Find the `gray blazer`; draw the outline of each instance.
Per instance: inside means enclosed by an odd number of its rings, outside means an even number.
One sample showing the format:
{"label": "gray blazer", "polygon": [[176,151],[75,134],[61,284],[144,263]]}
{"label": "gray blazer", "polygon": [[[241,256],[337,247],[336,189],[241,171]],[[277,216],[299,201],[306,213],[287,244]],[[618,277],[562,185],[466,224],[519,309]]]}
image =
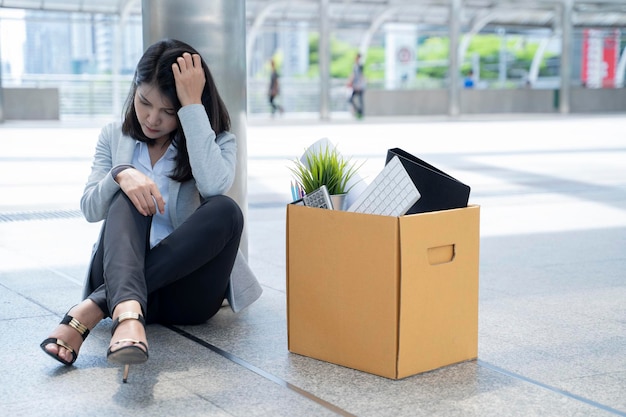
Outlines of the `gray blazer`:
{"label": "gray blazer", "polygon": [[[237,146],[234,134],[225,132],[216,137],[203,106],[198,104],[183,107],[179,110],[178,115],[185,134],[190,163],[193,173],[194,179],[182,183],[169,180],[169,200],[165,206],[175,229],[199,207],[202,198],[214,195],[225,194],[234,182]],[[136,144],[136,140],[122,134],[120,123],[112,123],[105,126],[100,133],[90,174],[80,202],[81,210],[88,222],[103,221],[106,217],[110,202],[120,188],[111,175],[111,170],[117,166],[131,164]],[[227,298],[232,310],[237,312],[250,305],[260,297],[262,289],[240,250],[237,255],[231,275]],[[85,298],[94,290],[89,283],[89,273],[100,238],[94,245],[83,294]]]}

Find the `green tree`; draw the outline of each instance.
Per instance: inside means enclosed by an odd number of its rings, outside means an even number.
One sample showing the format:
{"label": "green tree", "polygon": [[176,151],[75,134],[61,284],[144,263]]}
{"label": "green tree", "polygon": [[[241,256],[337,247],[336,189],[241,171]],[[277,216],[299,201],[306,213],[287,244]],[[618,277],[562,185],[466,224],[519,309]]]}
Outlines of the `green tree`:
{"label": "green tree", "polygon": [[[355,57],[358,52],[358,48],[346,42],[331,38],[330,44],[330,53],[331,57],[330,70],[331,78],[346,79],[351,75]],[[380,47],[373,47],[368,50],[364,67],[365,76],[369,80],[384,79],[384,48]],[[314,33],[309,36],[309,70],[308,75],[311,79],[319,77],[319,34]]]}
{"label": "green tree", "polygon": [[[339,41],[335,38],[331,38],[330,43],[330,72],[331,78],[348,78],[352,70],[352,65],[358,49],[345,42]],[[314,33],[309,36],[309,70],[308,75],[311,79],[319,77],[319,33]]]}
{"label": "green tree", "polygon": [[440,79],[445,78],[448,68],[447,64],[449,47],[449,41],[447,37],[427,37],[422,39],[418,42],[417,55],[418,63],[423,64],[418,66],[418,77],[423,78],[435,78]]}
{"label": "green tree", "polygon": [[[439,80],[447,78],[449,51],[449,39],[444,36],[426,36],[418,39],[417,52],[418,68],[416,77],[420,79],[428,79]],[[467,73],[471,66],[468,58],[478,54],[480,66],[480,79],[489,80],[494,80],[498,78],[501,42],[501,38],[497,35],[488,34],[484,35],[479,34],[472,37],[466,53],[466,61],[461,64],[461,73]],[[507,36],[506,53],[508,78],[518,78],[528,71],[538,48],[538,41],[527,41],[525,36]],[[330,74],[332,78],[344,79],[350,76],[358,48],[346,42],[331,38],[330,45],[331,62],[330,67]],[[384,47],[370,47],[367,53],[364,68],[366,78],[370,81],[384,80],[385,58],[385,52]],[[310,79],[319,77],[319,34],[313,32],[309,37],[309,70],[307,75]],[[554,59],[555,54],[546,54],[540,66],[540,74],[547,74],[550,70],[546,63]]]}
{"label": "green tree", "polygon": [[[417,76],[435,78],[445,78],[448,68],[449,38],[436,36],[438,37],[428,37],[420,40],[418,47],[418,60],[421,64]],[[466,53],[466,59],[474,55],[479,55],[480,71],[480,79],[498,79],[501,39],[498,35],[477,35],[472,37]],[[524,36],[507,36],[506,53],[508,76],[512,79],[529,70],[533,58],[538,48],[538,42],[528,42]],[[467,73],[472,66],[467,60],[461,64],[461,73]],[[540,72],[546,68],[546,61],[555,54],[546,54],[540,66]],[[437,65],[443,61],[444,65]]]}

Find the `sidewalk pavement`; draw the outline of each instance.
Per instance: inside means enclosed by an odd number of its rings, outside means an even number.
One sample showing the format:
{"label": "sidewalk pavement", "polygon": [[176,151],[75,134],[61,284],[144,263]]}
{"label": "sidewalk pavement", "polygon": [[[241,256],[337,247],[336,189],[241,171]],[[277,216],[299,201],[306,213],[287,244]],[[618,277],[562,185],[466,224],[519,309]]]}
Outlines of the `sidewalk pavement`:
{"label": "sidewalk pavement", "polygon": [[[110,339],[110,319],[98,325],[82,347],[74,367],[63,367],[42,353],[38,347],[68,308],[79,300],[86,264],[100,224],[87,224],[77,210],[101,121],[67,122],[6,122],[0,126],[0,331],[4,347],[0,353],[4,383],[0,387],[0,409],[10,416],[332,416],[626,416],[626,117],[619,115],[586,116],[437,118],[318,122],[309,120],[251,121],[247,128],[248,178],[247,233],[249,261],[265,290],[259,301],[235,316],[228,307],[203,326],[149,327],[150,359],[146,364],[132,367],[128,384],[121,383],[121,368],[108,364],[104,355]],[[370,180],[382,168],[387,148],[399,147],[422,158],[472,187],[470,203],[481,205],[479,359],[395,381],[287,352],[285,266],[285,205],[290,199],[288,166],[310,143],[327,136],[343,154],[364,162],[361,175]]]}

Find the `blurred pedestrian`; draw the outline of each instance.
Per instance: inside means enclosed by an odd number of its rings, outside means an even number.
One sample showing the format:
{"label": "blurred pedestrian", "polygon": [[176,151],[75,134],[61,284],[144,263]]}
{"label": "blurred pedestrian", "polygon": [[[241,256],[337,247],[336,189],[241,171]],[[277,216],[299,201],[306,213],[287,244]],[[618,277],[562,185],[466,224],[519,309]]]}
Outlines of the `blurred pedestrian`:
{"label": "blurred pedestrian", "polygon": [[359,119],[363,118],[364,108],[363,95],[365,88],[365,79],[363,71],[363,65],[361,62],[361,54],[357,53],[350,78],[348,82],[348,87],[352,89],[352,92],[349,99],[349,103],[351,104],[355,116]]}
{"label": "blurred pedestrian", "polygon": [[464,80],[464,87],[467,88],[473,88],[475,85],[473,70],[470,69],[467,74]]}
{"label": "blurred pedestrian", "polygon": [[283,107],[276,103],[275,101],[280,92],[279,77],[274,60],[271,60],[271,68],[270,81],[268,93],[268,97],[269,103],[271,107],[271,113],[273,117],[278,110],[282,114],[284,111]]}

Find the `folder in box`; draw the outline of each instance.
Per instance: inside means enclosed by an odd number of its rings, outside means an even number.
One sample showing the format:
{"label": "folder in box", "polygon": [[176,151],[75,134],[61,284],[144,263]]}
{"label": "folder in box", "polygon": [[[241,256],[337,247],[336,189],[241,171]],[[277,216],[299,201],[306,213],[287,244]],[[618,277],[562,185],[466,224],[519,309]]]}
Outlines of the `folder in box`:
{"label": "folder in box", "polygon": [[470,191],[470,187],[437,168],[399,148],[388,149],[386,163],[390,161],[394,156],[398,156],[403,165],[421,194],[421,198],[408,210],[406,214],[411,214],[457,208],[467,207]]}

